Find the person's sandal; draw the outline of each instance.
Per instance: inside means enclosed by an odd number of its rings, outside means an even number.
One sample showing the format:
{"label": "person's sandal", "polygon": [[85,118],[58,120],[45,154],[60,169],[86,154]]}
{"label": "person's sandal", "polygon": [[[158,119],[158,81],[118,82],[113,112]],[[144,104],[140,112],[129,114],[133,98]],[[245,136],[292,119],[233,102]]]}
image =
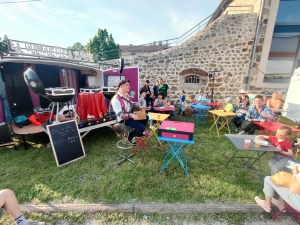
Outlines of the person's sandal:
{"label": "person's sandal", "polygon": [[267,213],[271,213],[271,208],[268,208],[264,206],[265,200],[260,199],[257,195],[255,198],[256,203],[262,207]]}

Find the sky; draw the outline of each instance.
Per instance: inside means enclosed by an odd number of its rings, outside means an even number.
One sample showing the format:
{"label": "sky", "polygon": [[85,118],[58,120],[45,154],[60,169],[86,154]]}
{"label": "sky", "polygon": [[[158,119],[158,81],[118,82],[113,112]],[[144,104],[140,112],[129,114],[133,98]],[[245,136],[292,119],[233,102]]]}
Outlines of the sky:
{"label": "sky", "polygon": [[212,14],[221,0],[47,0],[28,2],[14,3],[5,3],[8,2],[14,2],[22,0],[0,0],[0,37],[7,35],[9,39],[24,41],[66,48],[77,42],[86,45],[92,37],[96,35],[98,28],[106,30],[113,35],[115,42],[121,45],[127,45],[131,44],[136,45],[142,44],[179,37],[207,17]]}

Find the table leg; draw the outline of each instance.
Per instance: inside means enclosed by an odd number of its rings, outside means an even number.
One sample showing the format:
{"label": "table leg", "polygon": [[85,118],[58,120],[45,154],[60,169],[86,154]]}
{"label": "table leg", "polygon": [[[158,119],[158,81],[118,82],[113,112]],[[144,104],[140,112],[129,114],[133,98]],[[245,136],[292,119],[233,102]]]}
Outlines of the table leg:
{"label": "table leg", "polygon": [[214,114],[213,113],[214,122],[210,129],[208,130],[211,131],[211,129],[215,126],[217,131],[218,137],[220,137],[219,133],[218,124],[219,116],[217,116]]}
{"label": "table leg", "polygon": [[224,126],[222,128],[226,126],[227,124],[227,130],[230,135],[230,131],[229,122],[230,117],[225,116]]}
{"label": "table leg", "polygon": [[152,130],[151,129],[149,136],[150,134],[150,137],[154,134],[160,145],[162,146],[162,143],[158,140],[158,136],[156,132],[157,131],[159,127],[162,122],[163,121],[159,121],[157,120]]}
{"label": "table leg", "polygon": [[199,121],[200,123],[202,119],[204,125],[208,124],[206,123],[206,119],[205,116],[207,116],[208,111],[203,109],[201,112],[201,114],[199,116]]}
{"label": "table leg", "polygon": [[25,137],[25,135],[22,135],[23,144],[26,151],[27,149],[28,151],[27,143]]}
{"label": "table leg", "polygon": [[233,154],[229,161],[227,162],[226,166],[228,166],[228,165],[234,158],[238,151],[238,150],[237,148],[235,152],[233,152]]}
{"label": "table leg", "polygon": [[[169,164],[173,159],[175,157],[176,157],[179,163],[183,169],[186,174],[187,176],[188,174],[187,166],[188,162],[188,161],[185,155],[182,151],[182,147],[186,144],[183,143],[179,144],[177,142],[173,144],[175,145],[173,146],[169,143],[171,142],[167,142],[170,148],[170,151],[165,155],[164,160],[164,164],[161,169],[160,172],[162,172]],[[185,166],[180,157],[180,154],[185,160],[186,165]],[[168,157],[172,152],[172,156],[166,161]]]}
{"label": "table leg", "polygon": [[[257,162],[258,162],[259,169],[259,173],[260,179],[261,180],[263,181],[262,176],[262,171],[260,163],[260,158],[267,152],[263,152],[255,151],[251,156],[247,157],[235,157],[239,150],[232,144],[233,155],[232,156],[228,162],[227,161],[226,167],[232,160],[234,164],[234,171],[235,177],[237,176],[236,173],[236,164],[234,158],[248,159],[247,162],[245,159],[245,162],[242,167],[246,167],[244,168],[249,169]],[[257,154],[257,158],[253,157],[256,153]],[[252,160],[255,160],[250,164],[248,163]]]}

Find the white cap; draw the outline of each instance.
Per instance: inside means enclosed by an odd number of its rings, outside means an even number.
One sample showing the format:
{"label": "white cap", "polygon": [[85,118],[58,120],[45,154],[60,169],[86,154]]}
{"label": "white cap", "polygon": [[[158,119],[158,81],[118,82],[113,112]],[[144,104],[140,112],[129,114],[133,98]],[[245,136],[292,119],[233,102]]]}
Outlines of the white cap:
{"label": "white cap", "polygon": [[232,100],[232,98],[231,97],[227,97],[226,96],[225,101],[227,101],[231,102]]}

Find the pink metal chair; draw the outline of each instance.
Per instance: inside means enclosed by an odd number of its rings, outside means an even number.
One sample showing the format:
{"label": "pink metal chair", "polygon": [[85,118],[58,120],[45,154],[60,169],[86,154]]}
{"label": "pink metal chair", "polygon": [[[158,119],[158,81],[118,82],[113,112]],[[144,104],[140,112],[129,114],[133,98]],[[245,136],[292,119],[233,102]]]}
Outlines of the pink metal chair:
{"label": "pink metal chair", "polygon": [[291,207],[290,205],[286,204],[286,205],[282,210],[275,214],[272,218],[274,220],[279,224],[281,225],[281,224],[278,218],[282,213],[284,211],[288,209],[292,210],[291,211],[297,219],[299,222],[300,220],[300,212]]}

